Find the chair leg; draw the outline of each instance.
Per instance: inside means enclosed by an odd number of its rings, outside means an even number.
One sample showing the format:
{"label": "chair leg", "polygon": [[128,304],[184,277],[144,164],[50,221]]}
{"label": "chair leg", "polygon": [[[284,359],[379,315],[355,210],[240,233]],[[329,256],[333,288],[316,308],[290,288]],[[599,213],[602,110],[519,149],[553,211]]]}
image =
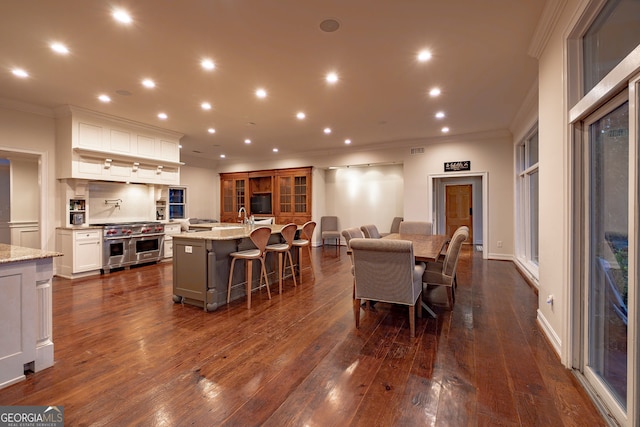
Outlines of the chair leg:
{"label": "chair leg", "polygon": [[303,246],[300,246],[298,249],[298,261],[299,277],[299,281],[302,285],[302,268],[303,270],[302,258]]}
{"label": "chair leg", "polygon": [[[294,284],[294,287],[297,287],[296,278],[293,263],[291,254],[290,250],[289,252],[288,250],[286,254],[289,260],[289,263],[290,269]],[[285,260],[285,272],[286,270],[286,258]]]}
{"label": "chair leg", "polygon": [[315,280],[315,269],[312,254],[311,242],[310,241],[308,247],[307,245],[309,256],[309,260],[312,272],[313,277]]}
{"label": "chair leg", "polygon": [[454,300],[453,295],[453,287],[451,286],[447,286],[447,295],[449,307],[451,309],[453,309]]}
{"label": "chair leg", "polygon": [[232,283],[233,274],[235,261],[236,261],[236,258],[232,258],[232,259],[229,276],[227,294],[227,304],[229,304],[230,300],[231,287]]}
{"label": "chair leg", "polygon": [[415,304],[409,306],[409,316],[410,330],[410,334],[411,338],[415,338]]}
{"label": "chair leg", "polygon": [[268,295],[268,297],[271,301],[270,287],[268,282],[268,278],[265,265],[264,259],[261,259],[261,267],[260,282],[261,284],[262,277],[264,274],[265,281],[265,285],[267,289]]}
{"label": "chair leg", "polygon": [[355,321],[356,329],[358,329],[360,324],[360,299],[354,299],[353,306]]}
{"label": "chair leg", "polygon": [[282,294],[282,280],[283,274],[282,269],[283,271],[283,265],[282,252],[278,252],[277,260],[278,264],[278,268],[279,288],[279,293]]}
{"label": "chair leg", "polygon": [[251,308],[252,274],[252,261],[253,260],[249,259],[245,262],[247,271],[246,273],[246,277],[247,281],[246,282],[247,304],[247,309]]}

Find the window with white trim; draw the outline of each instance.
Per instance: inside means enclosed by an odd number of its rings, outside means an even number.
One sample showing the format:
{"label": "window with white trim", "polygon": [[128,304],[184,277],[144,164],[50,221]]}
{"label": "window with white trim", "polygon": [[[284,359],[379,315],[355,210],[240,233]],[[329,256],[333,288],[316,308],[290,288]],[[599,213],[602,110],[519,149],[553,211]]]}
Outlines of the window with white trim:
{"label": "window with white trim", "polygon": [[538,130],[536,125],[519,145],[517,153],[517,169],[518,173],[517,180],[518,204],[517,233],[518,237],[517,256],[521,264],[533,275],[537,278],[538,266],[538,238],[539,217],[538,212],[539,188],[538,155]]}

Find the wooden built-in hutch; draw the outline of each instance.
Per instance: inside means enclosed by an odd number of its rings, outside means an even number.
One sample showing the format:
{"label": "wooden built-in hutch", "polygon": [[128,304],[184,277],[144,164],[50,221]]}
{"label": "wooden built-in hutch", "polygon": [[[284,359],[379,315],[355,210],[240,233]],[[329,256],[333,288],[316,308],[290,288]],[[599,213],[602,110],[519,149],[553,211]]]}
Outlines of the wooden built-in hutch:
{"label": "wooden built-in hutch", "polygon": [[[253,215],[257,218],[268,217],[274,217],[277,224],[295,223],[301,225],[311,219],[311,208],[312,192],[311,179],[312,167],[299,168],[266,170],[236,173],[220,173],[221,197],[221,207],[220,222],[239,222],[238,212],[241,207],[245,208],[248,215]],[[270,209],[265,209],[266,204],[270,204]]]}

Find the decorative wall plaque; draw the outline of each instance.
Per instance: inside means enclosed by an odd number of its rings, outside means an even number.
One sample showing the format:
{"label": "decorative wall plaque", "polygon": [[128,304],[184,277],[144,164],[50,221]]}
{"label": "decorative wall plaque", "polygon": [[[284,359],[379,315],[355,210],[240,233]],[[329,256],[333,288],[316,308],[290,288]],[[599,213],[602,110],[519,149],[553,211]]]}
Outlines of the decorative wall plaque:
{"label": "decorative wall plaque", "polygon": [[470,170],[470,161],[455,161],[451,162],[445,162],[444,165],[444,171],[447,172],[468,171]]}

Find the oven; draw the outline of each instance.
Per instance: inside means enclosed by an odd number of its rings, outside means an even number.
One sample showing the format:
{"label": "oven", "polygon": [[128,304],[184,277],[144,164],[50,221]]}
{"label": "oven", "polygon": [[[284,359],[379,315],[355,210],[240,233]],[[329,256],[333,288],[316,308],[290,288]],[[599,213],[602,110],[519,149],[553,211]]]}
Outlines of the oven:
{"label": "oven", "polygon": [[129,249],[131,262],[133,265],[143,263],[162,260],[163,256],[163,250],[164,234],[152,234],[154,235],[135,236],[130,239],[130,245]]}
{"label": "oven", "polygon": [[102,272],[107,273],[112,269],[125,267],[140,264],[159,261],[163,258],[164,230],[164,225],[157,222],[140,222],[136,223],[120,224],[121,223],[110,224],[100,224],[103,228],[103,253]]}

